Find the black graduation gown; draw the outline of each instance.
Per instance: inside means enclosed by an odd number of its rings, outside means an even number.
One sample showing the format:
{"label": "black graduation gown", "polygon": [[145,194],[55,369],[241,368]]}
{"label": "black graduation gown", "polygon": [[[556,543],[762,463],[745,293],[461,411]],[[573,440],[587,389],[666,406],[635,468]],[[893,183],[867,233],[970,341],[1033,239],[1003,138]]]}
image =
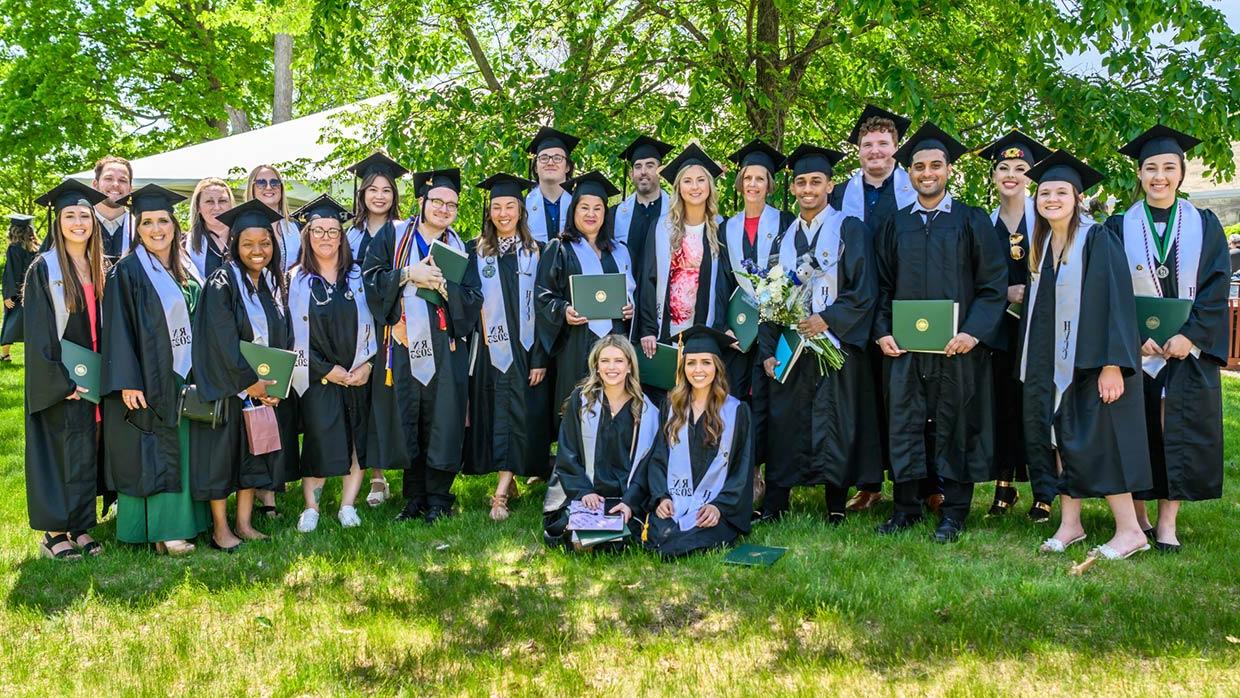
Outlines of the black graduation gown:
{"label": "black graduation gown", "polygon": [[[873,206],[869,206],[867,202],[864,220],[872,234],[876,234],[897,212],[898,206],[895,195],[894,170],[881,186],[878,198]],[[848,187],[852,185],[851,176],[834,187],[829,199],[829,204],[838,211],[842,210],[844,198]]]}
{"label": "black graduation gown", "polygon": [[[242,412],[243,402],[237,395],[256,382],[258,377],[240,352],[240,341],[252,341],[254,337],[241,293],[249,292],[238,287],[231,265],[224,265],[208,278],[193,323],[193,378],[203,400],[224,400],[224,424],[213,429],[207,424],[191,421],[191,485],[194,499],[200,501],[224,499],[237,490],[254,488],[279,490],[298,469],[297,420],[292,392],[277,408],[282,448],[270,454],[255,456],[249,453]],[[263,281],[257,291],[267,319],[270,347],[292,350],[293,341],[287,308],[279,309],[270,290]]]}
{"label": "black graduation gown", "polygon": [[[352,467],[352,456],[355,450],[360,464],[366,463],[366,449],[370,432],[371,384],[349,387],[323,381],[324,377],[337,365],[347,370],[353,367],[357,337],[357,305],[348,290],[348,280],[340,277],[332,287],[318,281],[311,282],[312,296],[308,308],[308,387],[298,402],[303,432],[301,463],[301,475],[311,477],[331,477],[347,475]],[[360,273],[360,268],[354,267],[351,273]],[[320,306],[315,299],[328,301]]]}
{"label": "black graduation gown", "polygon": [[[554,386],[551,407],[551,433],[558,433],[561,410],[564,402],[580,380],[588,373],[588,353],[599,338],[587,325],[570,326],[565,319],[566,308],[572,303],[569,282],[571,276],[584,273],[582,267],[572,247],[556,239],[548,242],[540,260],[536,285],[536,336],[549,356],[553,369]],[[603,252],[600,261],[603,273],[620,273],[620,268],[610,252]],[[610,334],[629,335],[628,322],[613,319]]]}
{"label": "black graduation gown", "polygon": [[598,429],[594,446],[594,475],[592,479],[588,476],[585,465],[583,432],[580,418],[583,402],[579,389],[574,389],[568,399],[566,411],[568,418],[561,421],[555,467],[549,482],[549,490],[562,486],[566,505],[544,513],[544,530],[548,540],[555,542],[564,534],[568,521],[568,502],[579,500],[587,494],[596,494],[605,498],[608,511],[622,501],[633,511],[633,521],[639,521],[644,514],[649,494],[644,461],[639,463],[630,481],[636,424],[632,411],[632,404],[628,403],[613,417],[609,407],[599,406]]}
{"label": "black graduation gown", "polygon": [[[431,341],[435,363],[435,374],[426,387],[411,375],[407,348],[392,340],[385,341],[381,326],[398,324],[403,314],[401,275],[402,269],[393,267],[397,242],[395,228],[386,227],[371,240],[363,273],[368,303],[379,331],[379,346],[372,378],[372,427],[367,447],[367,467],[404,470],[425,466],[451,475],[461,470],[468,391],[469,338],[478,322],[482,300],[480,286],[467,275],[460,284],[448,282],[448,297],[444,304],[447,330],[440,329],[435,306],[424,299],[431,328]],[[391,369],[392,385],[386,385],[386,364],[389,343],[393,345]]]}
{"label": "black graduation gown", "polygon": [[1006,254],[999,246],[987,213],[954,200],[951,212],[938,212],[929,226],[911,204],[889,219],[875,241],[879,293],[872,336],[878,338],[892,334],[892,301],[949,299],[959,303],[960,330],[978,339],[980,344],[963,356],[908,352],[896,358],[884,358],[891,466],[896,483],[927,477],[925,434],[928,418],[933,421],[935,453],[931,455],[933,467],[940,476],[960,483],[991,481],[994,475],[993,386],[989,357],[1006,307]]}
{"label": "black graduation gown", "polygon": [[[25,382],[25,464],[26,494],[30,527],[39,531],[86,531],[97,524],[95,498],[99,489],[99,444],[95,405],[85,400],[65,400],[77,388],[61,361],[61,342],[57,337],[55,316],[49,288],[47,265],[40,259],[32,264],[26,277],[23,320],[26,349]],[[87,349],[92,346],[88,312],[84,309],[70,314],[63,338]]]}
{"label": "black graduation gown", "polygon": [[[1021,387],[1019,377],[1020,320],[1006,312],[1006,301],[1005,309],[994,347],[992,362],[992,372],[995,388],[995,460],[1000,479],[1012,478],[1021,481],[1030,480],[1024,446]],[[1025,220],[1023,215],[1015,233],[1022,239],[1013,245],[1007,226],[1001,218],[996,218],[994,226],[996,240],[1004,251],[1007,264],[1007,286],[1029,285],[1028,254],[1033,222]],[[1022,250],[1019,260],[1013,257],[1010,249],[1015,246]],[[1034,497],[1040,500],[1038,489],[1041,483],[1034,482]],[[1042,497],[1054,492],[1041,492]]]}
{"label": "black graduation gown", "polygon": [[[631,218],[628,231],[617,231],[613,238],[618,240],[622,239],[627,247],[630,254],[632,268],[638,271],[641,267],[641,262],[645,249],[645,241],[654,224],[662,214],[662,194],[646,207],[637,203],[635,198],[633,204],[633,214]],[[608,224],[614,225],[617,209],[623,202],[611,207],[608,211]]]}
{"label": "black graduation gown", "polygon": [[[656,336],[660,342],[671,342],[671,312],[665,312],[661,325],[657,319],[658,271],[656,248],[657,236],[651,230],[646,240],[639,276],[636,280],[637,288],[637,304],[633,337],[638,340],[645,336]],[[699,273],[694,319],[695,324],[706,324],[711,294],[714,295],[715,316],[711,326],[720,331],[727,331],[727,303],[736,284],[727,253],[721,242],[718,254],[717,274],[713,279],[711,272],[711,249],[703,231],[703,256]],[[667,309],[670,293],[670,280],[664,294],[663,305]],[[720,225],[722,238],[722,221]]]}
{"label": "black graduation gown", "polygon": [[[806,350],[782,385],[764,375],[762,379],[769,389],[769,414],[764,435],[768,482],[780,487],[825,484],[841,487],[882,480],[882,465],[878,455],[877,406],[867,352],[877,285],[871,236],[865,224],[853,216],[842,223],[843,256],[839,262],[837,300],[818,314],[841,342],[846,359],[842,369],[821,375],[815,354]],[[763,360],[774,356],[781,328],[765,322],[760,331],[759,353]],[[797,228],[797,256],[813,252],[815,245]]]}
{"label": "black graduation gown", "polygon": [[38,253],[30,251],[17,244],[10,244],[6,252],[6,261],[3,274],[3,298],[15,301],[15,308],[3,310],[3,324],[0,328],[0,345],[6,345],[22,341],[22,284],[28,270]]}
{"label": "black graduation gown", "polygon": [[[173,368],[173,353],[161,300],[138,255],[127,255],[109,271],[103,305],[102,366],[101,385],[107,488],[134,497],[148,497],[156,494],[181,491],[181,455],[178,431],[178,378]],[[121,390],[142,390],[149,408],[131,411],[123,404]]]}
{"label": "black graduation gown", "polygon": [[130,236],[130,244],[132,245],[136,237],[136,232],[131,215],[127,210],[122,215],[121,223],[116,229],[114,233],[110,233],[103,223],[103,218],[96,214],[100,221],[100,230],[103,244],[102,253],[105,258],[114,262],[130,251],[123,246],[125,230],[128,228]]}
{"label": "black graduation gown", "polygon": [[[737,409],[732,448],[733,457],[728,464],[728,472],[722,489],[711,503],[719,509],[721,517],[717,525],[709,529],[695,528],[682,532],[674,519],[661,519],[654,512],[661,499],[670,498],[667,482],[669,447],[662,424],[645,466],[650,494],[646,509],[651,512],[648,517],[650,528],[647,546],[667,557],[675,557],[718,546],[731,544],[740,536],[749,532],[752,514],[753,476],[753,436],[748,405],[740,404]],[[694,487],[701,480],[718,451],[718,447],[710,447],[705,443],[706,432],[704,420],[700,418],[688,428],[691,473]],[[664,413],[664,424],[668,416]]]}
{"label": "black graduation gown", "polygon": [[[1226,366],[1228,356],[1230,264],[1226,240],[1220,221],[1212,211],[1200,208],[1203,237],[1197,279],[1197,291],[1189,318],[1179,332],[1201,350],[1200,358],[1189,354],[1184,360],[1170,360],[1156,378],[1143,373],[1145,385],[1145,411],[1153,478],[1152,488],[1133,493],[1140,500],[1162,499],[1193,501],[1216,499],[1222,497],[1224,441],[1220,368]],[[1162,283],[1163,297],[1178,297],[1177,279],[1174,270]],[[1122,240],[1123,216],[1118,214],[1108,219],[1107,226]],[[1179,247],[1173,243],[1166,263],[1170,269],[1175,270]]]}
{"label": "black graduation gown", "polygon": [[[1031,467],[1050,473],[1057,472],[1051,429],[1053,423],[1064,470],[1058,479],[1058,492],[1076,498],[1100,497],[1143,489],[1150,484],[1150,467],[1144,428],[1139,341],[1136,324],[1136,311],[1122,243],[1101,226],[1092,226],[1085,241],[1078,338],[1073,379],[1061,398],[1060,410],[1054,411],[1054,366],[1058,332],[1055,317],[1055,269],[1053,255],[1046,255],[1042,264],[1042,281],[1033,313],[1022,322],[1030,325],[1023,396],[1025,437]],[[1124,376],[1124,394],[1109,406],[1099,398],[1097,381],[1103,366],[1118,365]]]}
{"label": "black graduation gown", "polygon": [[207,278],[223,265],[224,257],[226,251],[217,247],[213,237],[209,233],[205,237],[204,244],[206,248],[205,263],[205,272],[203,277]]}
{"label": "black graduation gown", "polygon": [[[529,387],[529,374],[532,369],[546,369],[548,362],[547,354],[535,331],[534,341],[528,351],[521,345],[520,336],[518,255],[515,250],[498,258],[496,267],[505,301],[505,312],[513,361],[505,374],[492,365],[489,346],[481,340],[485,328],[480,318],[473,339],[476,349],[469,382],[469,413],[463,473],[478,474],[507,470],[522,476],[547,477],[550,473],[551,383],[545,379],[537,386]],[[476,239],[466,244],[472,259],[466,273],[481,290],[480,261],[476,251]],[[535,267],[527,273],[537,275]]]}

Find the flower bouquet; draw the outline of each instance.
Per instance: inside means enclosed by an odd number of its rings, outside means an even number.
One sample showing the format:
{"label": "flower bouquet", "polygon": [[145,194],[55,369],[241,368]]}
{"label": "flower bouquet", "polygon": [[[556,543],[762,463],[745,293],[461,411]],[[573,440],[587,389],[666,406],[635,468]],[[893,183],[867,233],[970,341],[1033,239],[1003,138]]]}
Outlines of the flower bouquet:
{"label": "flower bouquet", "polygon": [[[736,274],[750,282],[759,311],[760,319],[796,331],[801,320],[805,319],[810,313],[810,293],[817,276],[823,274],[810,255],[806,255],[800,262],[796,270],[785,270],[782,264],[777,263],[768,270],[757,267],[749,260],[743,261],[743,270],[738,270]],[[817,359],[820,371],[824,374],[831,370],[839,370],[844,364],[845,356],[825,332],[815,337],[804,338],[806,346],[813,351]]]}

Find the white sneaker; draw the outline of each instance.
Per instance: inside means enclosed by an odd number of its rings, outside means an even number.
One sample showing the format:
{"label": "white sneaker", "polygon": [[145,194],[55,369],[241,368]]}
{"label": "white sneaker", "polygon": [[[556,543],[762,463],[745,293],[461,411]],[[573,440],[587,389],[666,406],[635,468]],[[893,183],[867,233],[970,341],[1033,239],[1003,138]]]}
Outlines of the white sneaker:
{"label": "white sneaker", "polygon": [[342,506],[338,513],[338,519],[343,528],[349,528],[356,527],[361,525],[361,521],[354,506]]}
{"label": "white sneaker", "polygon": [[302,533],[306,533],[313,532],[317,527],[319,519],[319,512],[312,509],[306,508],[301,514],[298,520],[297,526],[297,530]]}

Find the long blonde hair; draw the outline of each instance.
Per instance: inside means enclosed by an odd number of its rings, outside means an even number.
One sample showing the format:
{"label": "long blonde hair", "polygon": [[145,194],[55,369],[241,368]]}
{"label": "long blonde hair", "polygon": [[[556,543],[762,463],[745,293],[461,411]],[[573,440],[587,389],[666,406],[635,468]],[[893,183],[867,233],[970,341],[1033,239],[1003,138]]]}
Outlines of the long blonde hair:
{"label": "long blonde hair", "polygon": [[[679,193],[681,178],[692,168],[697,167],[705,171],[703,165],[691,164],[676,172],[675,184],[670,195],[668,217],[671,230],[670,243],[673,251],[679,248],[685,236],[685,206]],[[718,194],[714,179],[706,171],[709,191],[705,207],[705,234],[712,256],[718,257],[720,250],[720,245],[718,233]]]}
{"label": "long blonde hair", "polygon": [[[665,423],[665,436],[669,445],[674,445],[678,442],[679,430],[689,421],[692,402],[692,388],[687,379],[685,367],[685,356],[683,351],[679,357],[676,378],[676,384],[668,395],[668,417]],[[717,447],[724,428],[721,411],[728,395],[729,388],[724,363],[717,355],[709,354],[715,367],[715,375],[709,388],[706,407],[703,417],[706,429],[706,446]]]}
{"label": "long blonde hair", "polygon": [[[639,419],[644,405],[644,395],[641,388],[636,354],[632,344],[622,335],[612,334],[603,337],[594,343],[588,355],[588,369],[586,375],[578,384],[584,407],[588,412],[596,402],[601,402],[604,394],[604,385],[598,367],[602,351],[608,348],[615,348],[624,355],[630,366],[630,371],[625,380],[624,391],[629,399],[629,404],[635,421]],[[568,406],[566,401],[564,408]]]}
{"label": "long blonde hair", "polygon": [[[1043,251],[1052,232],[1050,224],[1037,208],[1035,203],[1035,222],[1033,231],[1030,241],[1028,260],[1029,268],[1032,273],[1037,273],[1041,271]],[[1081,207],[1080,194],[1074,185],[1070,185],[1073,192],[1073,207],[1071,216],[1068,222],[1067,237],[1065,244],[1065,249],[1071,247],[1078,232],[1080,223],[1080,211]]]}
{"label": "long blonde hair", "polygon": [[288,219],[289,215],[288,204],[288,183],[279,171],[273,165],[265,164],[261,164],[252,169],[248,176],[247,181],[244,198],[245,203],[255,198],[254,193],[254,183],[259,172],[264,169],[270,170],[281,182],[281,194],[280,205],[278,212],[282,215],[284,219]]}
{"label": "long blonde hair", "polygon": [[[189,237],[190,249],[198,253],[205,249],[207,231],[205,221],[199,212],[199,199],[204,190],[211,187],[220,187],[227,191],[230,207],[234,204],[234,195],[232,189],[224,179],[209,177],[199,181],[190,197],[189,218],[191,227]],[[254,177],[254,173],[251,173],[251,181]],[[248,187],[252,188],[252,181]]]}
{"label": "long blonde hair", "polygon": [[[51,233],[51,245],[56,253],[65,283],[65,305],[68,312],[78,312],[85,309],[86,300],[83,288],[83,280],[79,279],[76,267],[69,258],[65,243],[61,217],[63,210],[56,213]],[[89,284],[93,285],[96,302],[102,301],[104,290],[104,264],[102,247],[101,224],[92,210],[90,217],[91,223],[91,232],[86,244],[86,255],[90,270]]]}

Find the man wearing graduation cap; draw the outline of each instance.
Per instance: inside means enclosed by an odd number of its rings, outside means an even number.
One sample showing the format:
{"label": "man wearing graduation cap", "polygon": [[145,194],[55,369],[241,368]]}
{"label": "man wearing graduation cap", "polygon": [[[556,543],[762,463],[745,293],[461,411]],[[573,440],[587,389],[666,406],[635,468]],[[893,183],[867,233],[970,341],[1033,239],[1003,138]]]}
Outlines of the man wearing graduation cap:
{"label": "man wearing graduation cap", "polygon": [[95,206],[96,215],[101,225],[105,257],[114,261],[128,252],[132,244],[133,230],[133,220],[128,209],[121,203],[133,191],[132,184],[133,174],[132,167],[128,160],[114,155],[107,155],[96,162],[94,169],[95,177],[90,186],[107,195],[105,199]]}
{"label": "man wearing graduation cap", "polygon": [[366,293],[376,323],[384,327],[378,357],[384,362],[372,375],[373,439],[366,448],[372,466],[405,470],[403,493],[407,503],[397,520],[421,518],[430,523],[451,514],[454,496],[449,492],[456,473],[460,470],[467,398],[469,339],[478,320],[483,298],[478,283],[467,275],[458,283],[448,280],[430,257],[432,243],[439,242],[465,255],[465,244],[452,228],[459,208],[460,172],[455,168],[415,173],[413,183],[421,213],[398,235],[394,229],[372,240],[363,273]]}
{"label": "man wearing graduation cap", "polygon": [[[934,537],[941,542],[955,541],[961,533],[972,501],[973,484],[993,478],[993,382],[990,378],[990,348],[996,341],[1005,304],[1007,281],[1006,259],[984,211],[955,201],[947,190],[953,164],[967,149],[935,125],[927,121],[897,153],[918,193],[917,200],[888,219],[875,239],[879,292],[873,335],[885,355],[886,399],[892,474],[894,482],[895,514],[877,530],[890,534],[915,525],[923,518],[919,482],[937,475],[943,482],[942,518]],[[943,347],[943,353],[908,353],[898,345],[893,335],[892,303],[901,300],[948,300],[958,305],[957,334]]]}
{"label": "man wearing graduation cap", "polygon": [[579,142],[579,138],[546,126],[539,129],[527,148],[532,157],[531,171],[539,185],[526,196],[526,205],[531,233],[536,240],[543,243],[558,236],[565,226],[568,206],[571,196],[560,186],[573,172],[571,154]]}
{"label": "man wearing graduation cap", "polygon": [[652,225],[668,208],[669,196],[660,186],[659,169],[665,156],[673,149],[671,145],[641,134],[621,153],[621,157],[629,166],[629,177],[635,187],[635,192],[613,208],[611,214],[614,230],[614,238],[628,247],[635,269],[639,269],[647,234]]}
{"label": "man wearing graduation cap", "polygon": [[877,409],[868,357],[864,349],[869,341],[876,290],[875,269],[871,233],[858,217],[843,215],[828,205],[834,165],[843,155],[835,151],[804,143],[787,157],[800,214],[781,236],[778,252],[780,266],[797,272],[799,279],[810,286],[809,315],[800,322],[797,330],[806,338],[826,337],[848,356],[841,370],[823,374],[813,356],[802,355],[781,383],[775,380],[777,343],[783,329],[766,322],[761,328],[759,348],[769,391],[769,414],[766,422],[766,470],[767,490],[762,512],[763,520],[777,520],[787,512],[792,486],[824,485],[828,520],[833,524],[843,523],[848,487],[881,478],[881,463],[876,422]]}
{"label": "man wearing graduation cap", "polygon": [[[371,241],[388,226],[403,229],[405,222],[400,220],[398,180],[409,171],[382,152],[376,152],[346,170],[355,176],[354,204],[354,224],[347,233],[347,240],[353,259],[359,266],[363,265]],[[373,200],[381,200],[387,207],[383,210],[378,210]],[[360,180],[360,187],[356,186]]]}
{"label": "man wearing graduation cap", "polygon": [[1222,496],[1223,468],[1222,398],[1219,371],[1227,362],[1229,327],[1227,312],[1230,274],[1226,241],[1217,215],[1206,209],[1199,209],[1178,194],[1185,174],[1185,153],[1200,143],[1198,139],[1160,124],[1139,135],[1119,151],[1137,162],[1137,174],[1144,196],[1125,212],[1111,217],[1105,224],[1122,239],[1136,296],[1191,300],[1189,319],[1162,345],[1149,338],[1142,347],[1147,425],[1155,485],[1150,491],[1134,494],[1138,500],[1158,500],[1157,530],[1150,527],[1144,502],[1138,503],[1138,517],[1161,551],[1179,552],[1176,519],[1180,502],[1214,499]]}

